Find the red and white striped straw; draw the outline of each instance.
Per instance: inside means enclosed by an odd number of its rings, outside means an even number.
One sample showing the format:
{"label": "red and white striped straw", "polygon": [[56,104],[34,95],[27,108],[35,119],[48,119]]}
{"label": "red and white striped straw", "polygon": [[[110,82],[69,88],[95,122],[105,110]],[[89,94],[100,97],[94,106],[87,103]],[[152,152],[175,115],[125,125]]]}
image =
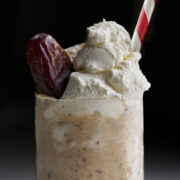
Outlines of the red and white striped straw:
{"label": "red and white striped straw", "polygon": [[136,25],[136,27],[132,37],[132,47],[133,51],[140,51],[145,34],[147,30],[148,25],[150,21],[150,19],[152,15],[155,5],[155,3],[158,1],[156,0],[145,0],[139,16],[138,21]]}

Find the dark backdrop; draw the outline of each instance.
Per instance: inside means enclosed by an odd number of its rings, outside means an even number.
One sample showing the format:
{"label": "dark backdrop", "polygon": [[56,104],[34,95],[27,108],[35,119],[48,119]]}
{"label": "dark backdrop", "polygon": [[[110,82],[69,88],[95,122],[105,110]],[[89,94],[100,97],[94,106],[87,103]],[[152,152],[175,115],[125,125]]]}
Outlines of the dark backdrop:
{"label": "dark backdrop", "polygon": [[[29,69],[26,63],[25,54],[26,46],[29,39],[34,35],[40,32],[45,32],[50,34],[65,48],[84,41],[86,28],[91,25],[100,21],[104,18],[107,20],[113,20],[122,25],[128,30],[131,37],[143,2],[142,0],[87,0],[83,1],[73,0],[37,0],[25,1],[21,0],[7,1],[6,12],[2,17],[5,21],[3,28],[6,32],[0,36],[6,40],[0,43],[5,47],[2,51],[1,62],[1,66],[0,121],[0,179],[4,180],[19,179],[33,179],[35,170],[34,166],[35,152],[34,119],[34,87]],[[147,179],[153,179],[153,173],[157,174],[161,171],[166,174],[171,166],[173,170],[171,180],[179,175],[173,176],[180,167],[180,147],[178,138],[179,132],[179,128],[178,123],[179,119],[178,112],[178,90],[179,79],[178,70],[179,52],[178,35],[179,31],[178,24],[178,6],[164,0],[158,0],[155,10],[144,41],[143,47],[141,51],[142,57],[140,64],[142,70],[152,85],[149,91],[145,93],[144,100],[145,132],[145,167],[147,167]],[[11,173],[7,173],[9,169]],[[160,180],[160,176],[156,179]]]}

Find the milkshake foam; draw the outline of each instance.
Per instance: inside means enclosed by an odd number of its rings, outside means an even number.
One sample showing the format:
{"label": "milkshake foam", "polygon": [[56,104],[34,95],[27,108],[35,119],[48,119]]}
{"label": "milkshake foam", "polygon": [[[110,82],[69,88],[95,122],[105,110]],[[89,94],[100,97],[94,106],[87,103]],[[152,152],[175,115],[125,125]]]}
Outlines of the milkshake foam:
{"label": "milkshake foam", "polygon": [[72,60],[75,72],[71,73],[69,81],[66,89],[61,99],[68,99],[75,98],[79,99],[90,98],[114,98],[125,99],[130,98],[135,99],[142,95],[143,92],[149,89],[150,85],[146,78],[141,71],[138,63],[142,55],[138,52],[133,52],[131,46],[131,40],[129,35],[127,31],[120,25],[115,22],[111,21],[105,21],[104,21],[87,28],[87,39],[84,43],[67,49],[67,52]]}

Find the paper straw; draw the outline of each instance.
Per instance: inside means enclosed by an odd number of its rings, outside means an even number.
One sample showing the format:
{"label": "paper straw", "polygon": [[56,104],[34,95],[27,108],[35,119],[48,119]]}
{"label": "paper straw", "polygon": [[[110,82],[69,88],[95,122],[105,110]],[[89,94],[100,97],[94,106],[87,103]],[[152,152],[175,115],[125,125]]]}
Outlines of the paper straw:
{"label": "paper straw", "polygon": [[148,25],[150,21],[150,19],[152,15],[155,5],[155,3],[158,1],[156,0],[145,0],[139,16],[138,21],[136,25],[136,27],[132,37],[132,50],[135,51],[140,51],[145,34],[147,30]]}

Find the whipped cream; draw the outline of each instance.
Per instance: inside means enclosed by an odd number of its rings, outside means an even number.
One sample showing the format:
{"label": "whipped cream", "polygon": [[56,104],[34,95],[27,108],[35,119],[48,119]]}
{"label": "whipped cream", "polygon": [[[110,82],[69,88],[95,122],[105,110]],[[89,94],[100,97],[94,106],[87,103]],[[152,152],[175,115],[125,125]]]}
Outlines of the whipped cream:
{"label": "whipped cream", "polygon": [[71,59],[73,63],[74,69],[76,72],[71,73],[69,81],[66,89],[61,99],[83,98],[81,99],[90,98],[110,98],[114,97],[119,98],[137,98],[143,94],[143,92],[149,89],[150,85],[146,78],[141,71],[138,62],[142,55],[138,52],[133,52],[131,45],[131,40],[129,35],[125,28],[115,22],[111,21],[104,21],[94,25],[87,28],[87,38],[86,42],[79,45],[74,46],[66,50]]}
{"label": "whipped cream", "polygon": [[79,51],[84,47],[85,43],[80,43],[82,44],[78,44],[73,46],[66,49],[65,50],[67,53],[71,61],[72,62],[73,62]]}

